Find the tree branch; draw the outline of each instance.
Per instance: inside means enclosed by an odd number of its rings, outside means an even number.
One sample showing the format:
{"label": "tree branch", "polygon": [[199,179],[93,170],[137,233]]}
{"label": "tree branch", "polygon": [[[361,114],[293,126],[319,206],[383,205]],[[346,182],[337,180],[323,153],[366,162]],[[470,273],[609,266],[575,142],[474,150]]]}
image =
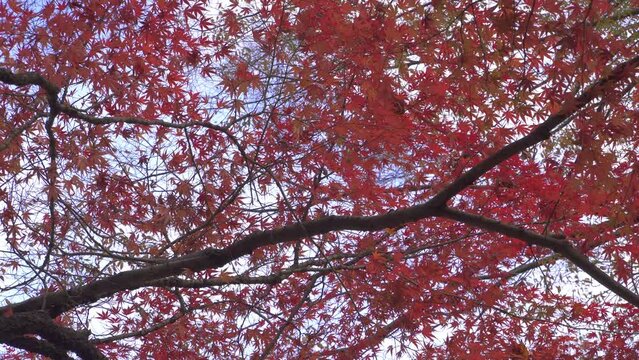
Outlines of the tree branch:
{"label": "tree branch", "polygon": [[[148,266],[144,268],[122,272],[86,285],[58,291],[35,297],[21,303],[10,305],[14,312],[32,311],[42,308],[42,303],[53,318],[77,306],[91,303],[120,291],[138,289],[151,281],[181,274],[186,270],[195,272],[224,266],[234,260],[251,253],[257,248],[293,241],[306,237],[324,234],[335,231],[351,230],[356,231],[378,231],[387,228],[395,228],[407,223],[417,221],[435,215],[435,210],[426,204],[421,204],[381,215],[369,216],[330,216],[306,222],[293,224],[272,230],[254,232],[223,249],[210,248],[174,259],[161,264]],[[9,307],[2,307],[1,312]]]}
{"label": "tree branch", "polygon": [[432,198],[427,202],[434,207],[443,206],[453,197],[458,194],[489,171],[512,156],[521,152],[549,138],[553,129],[581,109],[593,99],[600,95],[608,87],[624,79],[639,66],[639,55],[618,65],[607,75],[592,84],[577,97],[565,101],[558,112],[550,116],[527,135],[507,145],[467,171]]}
{"label": "tree branch", "polygon": [[[32,311],[23,313],[15,313],[10,316],[6,316],[0,317],[0,342],[6,343],[17,342],[26,346],[39,346],[53,354],[59,355],[64,351],[71,351],[77,354],[84,359],[106,359],[93,344],[88,341],[88,338],[71,329],[57,325],[44,311]],[[42,342],[36,343],[32,341],[18,339],[18,337],[29,334],[37,334],[46,340],[51,346],[47,346]],[[57,349],[53,352],[51,345]]]}
{"label": "tree branch", "polygon": [[461,222],[465,224],[496,232],[514,238],[522,240],[531,245],[535,245],[550,249],[566,258],[602,285],[610,290],[633,305],[639,308],[639,296],[631,291],[615,280],[596,266],[580,251],[565,240],[542,235],[520,228],[478,215],[470,214],[457,210],[449,208],[443,208],[439,213],[440,216]]}
{"label": "tree branch", "polygon": [[40,87],[46,92],[49,98],[57,98],[60,88],[47,80],[39,74],[35,72],[14,73],[5,68],[0,68],[0,81],[9,84],[19,86],[31,85]]}
{"label": "tree branch", "polygon": [[72,360],[72,358],[67,353],[67,352],[56,347],[47,341],[41,340],[34,337],[24,336],[19,337],[6,341],[6,344],[16,348],[22,349],[29,352],[43,355],[44,356],[56,360]]}

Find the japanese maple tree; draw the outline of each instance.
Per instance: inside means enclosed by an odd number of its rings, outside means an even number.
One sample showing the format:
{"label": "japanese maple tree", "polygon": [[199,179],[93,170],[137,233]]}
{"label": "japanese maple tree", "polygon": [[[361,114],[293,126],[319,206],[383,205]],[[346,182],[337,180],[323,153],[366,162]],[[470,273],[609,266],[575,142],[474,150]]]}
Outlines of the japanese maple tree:
{"label": "japanese maple tree", "polygon": [[0,2],[0,283],[2,298],[0,336],[2,358],[105,359],[457,358],[474,359],[639,358],[639,123],[639,0],[368,1],[350,0],[217,1],[197,0],[4,0]]}

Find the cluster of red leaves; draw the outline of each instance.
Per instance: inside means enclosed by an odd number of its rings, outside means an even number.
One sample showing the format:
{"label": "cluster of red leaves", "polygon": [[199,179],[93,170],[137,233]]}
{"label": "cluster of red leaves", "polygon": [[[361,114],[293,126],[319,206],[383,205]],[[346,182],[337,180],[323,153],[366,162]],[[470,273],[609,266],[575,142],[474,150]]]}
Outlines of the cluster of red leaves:
{"label": "cluster of red leaves", "polygon": [[[8,355],[23,356],[17,348],[50,356],[57,351],[137,358],[350,358],[376,355],[506,359],[632,356],[639,353],[636,287],[639,205],[639,113],[636,80],[639,1],[611,2],[603,0],[385,1],[290,0],[253,2],[192,0],[122,1],[0,1],[0,197],[0,276],[8,304],[2,311],[8,323],[41,308],[65,328],[92,331],[85,344],[66,348],[45,332],[0,333]],[[516,143],[551,122],[544,136]],[[517,150],[495,161],[489,159],[512,148]]]}

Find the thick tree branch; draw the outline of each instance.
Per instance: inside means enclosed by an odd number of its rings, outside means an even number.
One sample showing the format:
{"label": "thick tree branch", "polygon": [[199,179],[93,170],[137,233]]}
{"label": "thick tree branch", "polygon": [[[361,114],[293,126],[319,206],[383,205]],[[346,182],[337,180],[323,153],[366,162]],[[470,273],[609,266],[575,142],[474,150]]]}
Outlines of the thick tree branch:
{"label": "thick tree branch", "polygon": [[49,81],[36,72],[32,72],[14,73],[5,68],[0,68],[0,82],[13,85],[20,86],[31,85],[40,87],[46,92],[49,98],[56,98],[60,90],[61,89]]}
{"label": "thick tree branch", "polygon": [[257,231],[237,241],[224,249],[215,249],[211,248],[180,257],[162,264],[154,265],[140,269],[126,271],[89,284],[62,291],[53,292],[33,298],[11,306],[15,312],[31,311],[41,309],[42,303],[53,318],[64,312],[83,304],[88,304],[102,298],[110,296],[119,291],[136,289],[145,286],[148,282],[183,273],[187,269],[195,272],[223,266],[234,260],[251,253],[257,248],[293,241],[309,236],[324,234],[335,231],[351,230],[356,231],[378,231],[387,228],[395,228],[407,223],[417,221],[434,215],[436,210],[425,204],[421,204],[381,215],[371,216],[330,216],[307,222],[293,224],[272,230],[264,231]]}
{"label": "thick tree branch", "polygon": [[616,66],[609,74],[595,82],[577,97],[565,101],[560,110],[556,113],[550,116],[527,135],[507,145],[467,171],[432,198],[427,202],[434,207],[443,206],[453,197],[458,194],[477,180],[486,173],[512,156],[521,152],[549,138],[553,129],[561,124],[567,119],[581,109],[592,100],[600,95],[609,87],[627,78],[639,65],[639,56],[635,57]]}
{"label": "thick tree branch", "polygon": [[[501,274],[497,274],[480,276],[477,278],[484,280],[499,278],[510,278],[548,264],[552,264],[561,259],[562,259],[562,255],[558,253],[554,253],[544,257],[535,261],[517,266]],[[583,252],[585,253],[602,245],[606,242],[598,239],[598,241],[586,243],[582,248]],[[549,237],[560,239],[565,239],[565,235],[561,234],[548,234]],[[619,230],[616,230],[613,234],[618,237],[623,236]]]}
{"label": "thick tree branch", "polygon": [[[52,354],[61,355],[57,358],[62,358],[62,352],[71,351],[75,353],[84,359],[106,359],[88,339],[72,329],[66,328],[56,324],[44,311],[31,311],[33,312],[15,313],[10,316],[4,316],[0,318],[0,342],[7,343],[17,343],[24,346],[39,347]],[[29,335],[36,334],[43,338],[48,342],[36,342],[20,339],[24,335]],[[51,348],[54,347],[59,350]]]}
{"label": "thick tree branch", "polygon": [[6,344],[16,348],[22,349],[29,352],[42,355],[55,360],[72,360],[72,357],[69,356],[66,351],[60,349],[54,346],[50,343],[48,341],[40,340],[34,337],[26,336],[17,337],[6,342]]}
{"label": "thick tree branch", "polygon": [[491,231],[497,232],[504,235],[524,241],[529,244],[547,248],[561,255],[570,261],[598,282],[619,296],[635,306],[639,308],[639,296],[631,291],[615,280],[596,266],[580,251],[565,240],[542,235],[511,225],[505,224],[495,220],[449,208],[444,208],[439,213],[440,216],[461,222],[465,224]]}

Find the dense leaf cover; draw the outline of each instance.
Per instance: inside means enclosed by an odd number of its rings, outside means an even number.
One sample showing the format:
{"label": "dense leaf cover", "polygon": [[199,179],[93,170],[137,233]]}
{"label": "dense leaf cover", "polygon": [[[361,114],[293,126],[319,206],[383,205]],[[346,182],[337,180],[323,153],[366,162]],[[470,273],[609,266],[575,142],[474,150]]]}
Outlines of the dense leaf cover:
{"label": "dense leaf cover", "polygon": [[575,0],[424,1],[294,0],[273,1],[139,0],[1,0],[0,5],[0,262],[2,357],[167,359],[359,358],[363,357],[484,359],[639,358],[639,235],[639,96],[636,74],[639,62],[639,1]]}

